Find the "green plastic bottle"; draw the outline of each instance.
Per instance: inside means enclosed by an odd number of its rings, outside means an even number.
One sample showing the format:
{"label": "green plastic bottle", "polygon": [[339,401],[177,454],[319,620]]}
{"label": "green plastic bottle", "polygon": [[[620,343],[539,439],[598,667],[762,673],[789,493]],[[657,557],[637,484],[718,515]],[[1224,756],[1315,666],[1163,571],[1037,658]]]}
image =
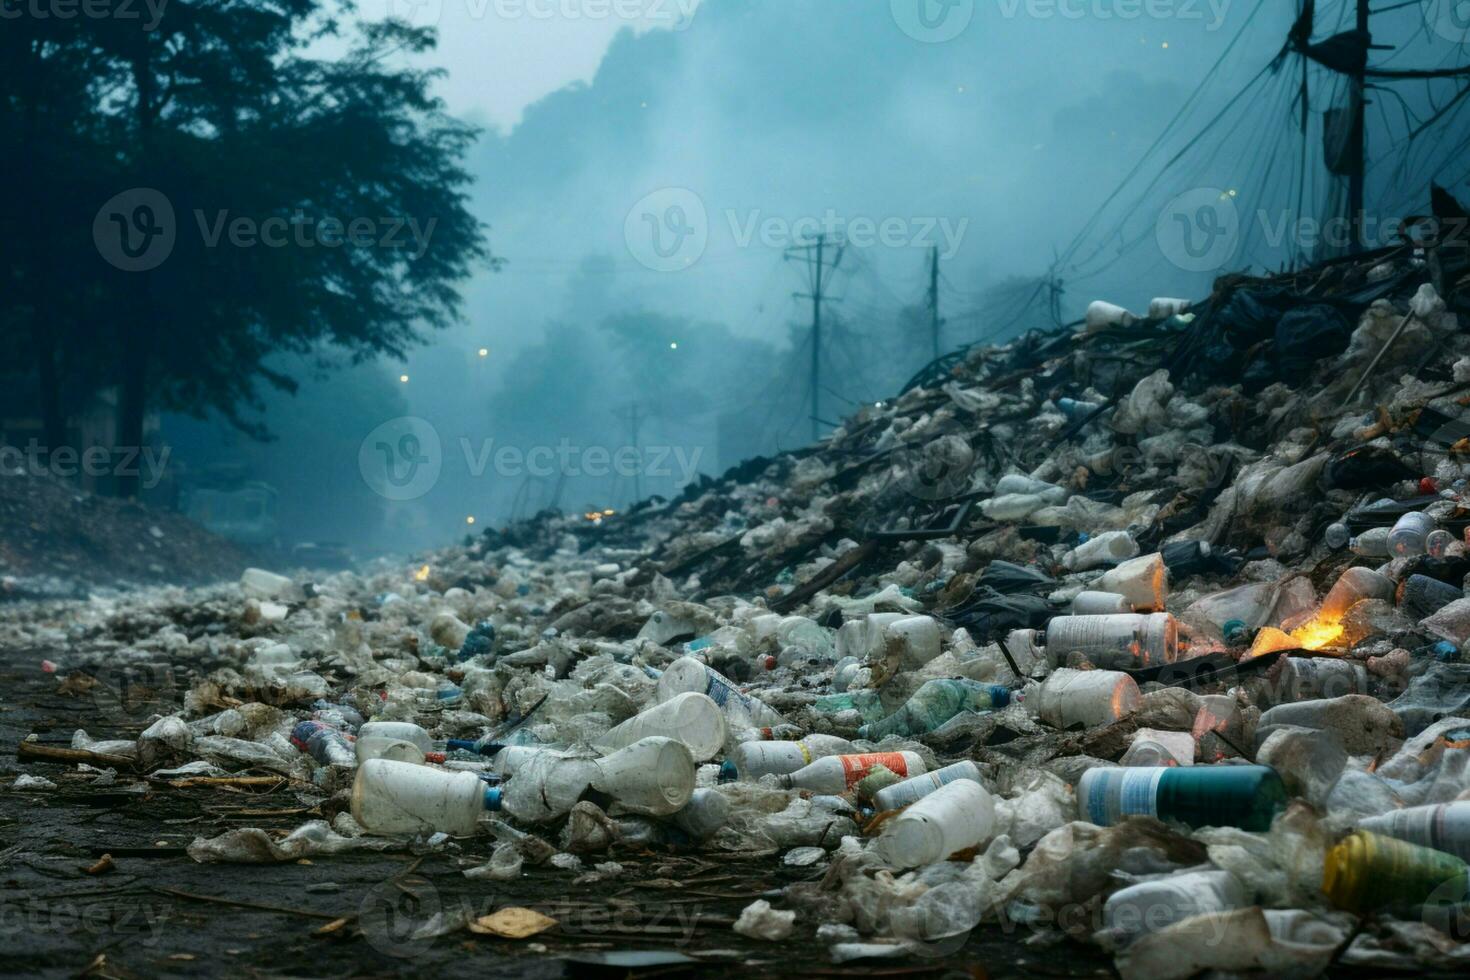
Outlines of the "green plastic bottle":
{"label": "green plastic bottle", "polygon": [[1006,706],[1010,702],[1011,692],[1005,686],[986,684],[966,679],[935,679],[924,683],[904,705],[888,717],[861,727],[858,736],[868,739],[880,739],[889,735],[910,736],[932,731],[964,711],[988,711]]}
{"label": "green plastic bottle", "polygon": [[1147,768],[1098,767],[1085,771],[1076,789],[1081,817],[1100,826],[1112,826],[1128,816],[1144,815],[1197,827],[1228,826],[1259,832],[1269,830],[1275,814],[1286,806],[1289,797],[1279,775],[1271,767],[1252,765],[1199,766]]}
{"label": "green plastic bottle", "polygon": [[1431,903],[1449,905],[1470,901],[1470,867],[1460,858],[1440,851],[1366,831],[1355,831],[1329,850],[1324,863],[1323,892],[1336,907],[1359,913],[1385,908],[1413,908]]}
{"label": "green plastic bottle", "polygon": [[870,689],[859,689],[819,697],[814,704],[815,710],[821,713],[831,715],[847,710],[856,710],[864,723],[870,723],[883,718],[884,710],[879,693]]}

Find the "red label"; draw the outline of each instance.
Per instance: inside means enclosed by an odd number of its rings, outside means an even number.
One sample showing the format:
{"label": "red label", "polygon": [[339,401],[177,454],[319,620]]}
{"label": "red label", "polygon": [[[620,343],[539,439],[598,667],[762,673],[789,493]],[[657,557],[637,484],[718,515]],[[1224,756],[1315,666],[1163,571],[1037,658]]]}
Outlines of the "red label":
{"label": "red label", "polygon": [[847,788],[851,789],[855,784],[867,776],[875,766],[881,764],[896,774],[902,776],[907,776],[907,765],[904,755],[900,752],[876,753],[845,755],[839,757],[844,770]]}

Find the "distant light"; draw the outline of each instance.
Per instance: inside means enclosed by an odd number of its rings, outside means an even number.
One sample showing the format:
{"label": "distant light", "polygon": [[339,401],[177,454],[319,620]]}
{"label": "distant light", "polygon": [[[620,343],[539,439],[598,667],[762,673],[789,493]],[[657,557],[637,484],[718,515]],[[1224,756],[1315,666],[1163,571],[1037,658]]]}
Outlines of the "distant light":
{"label": "distant light", "polygon": [[468,525],[472,525],[476,523],[476,518],[472,515],[466,517],[466,522]]}
{"label": "distant light", "polygon": [[602,512],[604,516],[611,516],[615,515],[616,511],[610,508],[606,509]]}
{"label": "distant light", "polygon": [[428,579],[432,570],[429,565],[425,564],[414,573],[414,578],[418,581],[422,582]]}
{"label": "distant light", "polygon": [[409,374],[401,374],[398,380],[402,383],[409,383]]}
{"label": "distant light", "polygon": [[671,342],[669,346],[671,350],[678,350],[678,342]]}
{"label": "distant light", "polygon": [[1169,47],[1169,42],[1166,41],[1162,43],[1162,48],[1164,49],[1168,49]]}
{"label": "distant light", "polygon": [[488,356],[489,352],[488,348],[484,347],[480,347],[478,351],[478,356],[483,358]]}

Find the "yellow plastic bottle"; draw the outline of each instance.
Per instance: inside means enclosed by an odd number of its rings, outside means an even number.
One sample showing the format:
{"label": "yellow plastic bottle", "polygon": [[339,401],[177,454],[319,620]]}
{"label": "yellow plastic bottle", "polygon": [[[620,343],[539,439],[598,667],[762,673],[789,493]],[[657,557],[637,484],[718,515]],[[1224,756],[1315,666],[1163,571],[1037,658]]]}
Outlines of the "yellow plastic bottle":
{"label": "yellow plastic bottle", "polygon": [[1347,836],[1326,854],[1322,890],[1335,907],[1358,913],[1389,907],[1421,906],[1429,902],[1464,902],[1470,894],[1470,865],[1453,855],[1366,831],[1357,831]]}

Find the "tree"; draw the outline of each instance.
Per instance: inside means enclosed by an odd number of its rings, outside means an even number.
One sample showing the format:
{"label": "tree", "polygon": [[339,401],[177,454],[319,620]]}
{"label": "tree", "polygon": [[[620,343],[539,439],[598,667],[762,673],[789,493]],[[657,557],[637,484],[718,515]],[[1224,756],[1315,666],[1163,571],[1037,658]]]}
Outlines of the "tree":
{"label": "tree", "polygon": [[[90,325],[85,349],[110,367],[119,391],[117,443],[141,446],[146,412],[160,408],[197,415],[217,411],[257,437],[266,433],[240,410],[260,407],[259,383],[294,391],[294,380],[270,366],[272,353],[305,354],[329,342],[360,360],[379,355],[398,356],[459,315],[458,285],[480,261],[492,264],[483,228],[465,208],[470,176],[460,163],[475,131],[448,118],[430,89],[438,73],[389,65],[390,58],[420,55],[435,44],[433,31],[391,22],[362,26],[346,56],[330,60],[311,55],[309,45],[339,30],[332,13],[314,0],[171,0],[154,30],[118,20],[75,20],[94,74],[86,99],[104,153],[95,171],[111,177],[111,193],[97,196],[85,224],[98,246],[80,276],[96,287],[107,323]],[[51,319],[62,298],[39,291],[35,323]],[[135,493],[136,482],[124,480],[119,492]]]}

